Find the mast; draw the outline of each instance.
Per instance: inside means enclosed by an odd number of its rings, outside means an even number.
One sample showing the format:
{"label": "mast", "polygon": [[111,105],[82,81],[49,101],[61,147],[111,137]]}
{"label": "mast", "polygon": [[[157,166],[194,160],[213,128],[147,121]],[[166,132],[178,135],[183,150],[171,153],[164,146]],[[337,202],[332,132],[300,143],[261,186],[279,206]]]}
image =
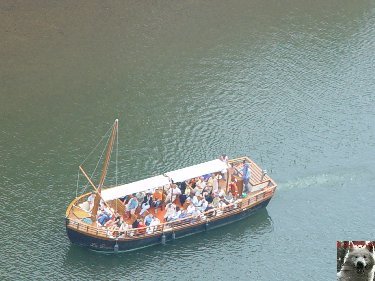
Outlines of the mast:
{"label": "mast", "polygon": [[102,187],[104,183],[108,168],[113,147],[114,141],[115,141],[118,130],[118,119],[116,119],[112,128],[112,132],[108,143],[105,160],[104,160],[100,179],[96,192],[96,194],[92,211],[92,216],[91,214],[92,221],[95,221],[101,196],[100,197]]}

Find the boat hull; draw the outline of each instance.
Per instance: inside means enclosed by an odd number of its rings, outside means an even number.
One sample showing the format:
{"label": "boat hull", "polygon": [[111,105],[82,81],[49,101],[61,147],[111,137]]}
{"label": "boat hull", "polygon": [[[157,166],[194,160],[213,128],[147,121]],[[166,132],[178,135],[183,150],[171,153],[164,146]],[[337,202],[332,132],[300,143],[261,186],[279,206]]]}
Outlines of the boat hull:
{"label": "boat hull", "polygon": [[200,224],[195,224],[190,227],[185,228],[173,231],[166,231],[162,234],[153,236],[135,238],[133,239],[122,239],[116,241],[116,239],[105,239],[88,235],[84,233],[77,231],[73,228],[68,227],[68,223],[66,223],[66,229],[68,237],[73,244],[89,248],[93,250],[107,252],[118,252],[130,251],[154,245],[163,243],[186,236],[206,231],[244,219],[256,213],[257,211],[266,207],[272,198],[271,197],[258,204],[234,214],[222,218],[209,220],[208,222],[203,222]]}

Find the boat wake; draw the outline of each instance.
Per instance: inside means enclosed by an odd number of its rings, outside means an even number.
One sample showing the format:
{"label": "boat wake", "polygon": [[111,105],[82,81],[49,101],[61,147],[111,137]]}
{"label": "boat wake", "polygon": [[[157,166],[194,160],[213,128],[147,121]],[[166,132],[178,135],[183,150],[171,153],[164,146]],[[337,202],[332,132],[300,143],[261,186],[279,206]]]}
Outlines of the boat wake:
{"label": "boat wake", "polygon": [[298,178],[285,182],[280,182],[278,189],[281,190],[303,189],[307,188],[311,188],[324,185],[327,186],[343,186],[347,182],[354,179],[348,175],[330,174],[332,173],[324,173],[322,174],[314,175]]}

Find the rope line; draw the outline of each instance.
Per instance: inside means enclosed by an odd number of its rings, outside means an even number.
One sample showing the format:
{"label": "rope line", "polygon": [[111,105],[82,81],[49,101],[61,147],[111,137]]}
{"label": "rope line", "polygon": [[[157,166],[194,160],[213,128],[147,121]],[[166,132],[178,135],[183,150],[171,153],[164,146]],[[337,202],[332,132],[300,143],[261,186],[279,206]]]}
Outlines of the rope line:
{"label": "rope line", "polygon": [[80,172],[78,168],[77,182],[76,191],[76,199],[77,197],[79,185],[79,182]]}
{"label": "rope line", "polygon": [[103,140],[108,134],[110,130],[111,130],[113,126],[111,126],[108,130],[103,136],[99,142],[94,148],[88,155],[81,164],[81,167],[91,155],[96,149]]}
{"label": "rope line", "polygon": [[[92,174],[91,173],[91,178],[93,178],[100,163],[102,159],[107,146],[109,141],[109,138],[108,138],[100,157],[98,161]],[[100,143],[102,143],[103,139],[107,136],[109,132],[113,127],[114,125],[109,128],[109,129],[104,135],[99,142],[95,147],[85,159],[81,164],[81,166],[83,165],[92,153],[96,150]],[[87,182],[87,183],[84,187],[81,194],[83,194],[86,190],[89,184],[89,182]],[[78,188],[78,183],[79,177],[78,175],[77,184],[77,190]],[[79,172],[78,170],[78,174],[79,176]],[[77,198],[77,193],[76,196]]]}

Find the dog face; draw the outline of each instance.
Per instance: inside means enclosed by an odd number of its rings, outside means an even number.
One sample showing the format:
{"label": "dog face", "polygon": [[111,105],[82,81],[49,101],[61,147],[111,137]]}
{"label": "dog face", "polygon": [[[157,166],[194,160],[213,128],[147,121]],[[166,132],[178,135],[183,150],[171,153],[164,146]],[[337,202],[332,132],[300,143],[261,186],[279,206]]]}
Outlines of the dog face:
{"label": "dog face", "polygon": [[372,269],[375,263],[374,260],[373,252],[373,248],[371,247],[366,247],[368,246],[361,248],[351,248],[350,250],[347,258],[345,264],[355,268],[355,269],[358,274],[362,274]]}

